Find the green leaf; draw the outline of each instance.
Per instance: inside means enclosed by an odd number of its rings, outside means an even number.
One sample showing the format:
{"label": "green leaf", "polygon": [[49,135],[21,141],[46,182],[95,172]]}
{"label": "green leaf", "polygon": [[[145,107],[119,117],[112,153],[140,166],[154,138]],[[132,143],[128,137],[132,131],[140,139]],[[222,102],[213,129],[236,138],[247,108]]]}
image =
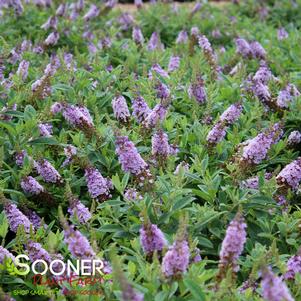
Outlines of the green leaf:
{"label": "green leaf", "polygon": [[198,284],[193,281],[192,279],[186,278],[184,280],[184,284],[185,286],[197,301],[206,301],[206,298],[204,293]]}
{"label": "green leaf", "polygon": [[60,144],[57,140],[52,137],[41,137],[30,141],[28,141],[28,144],[34,145],[34,144],[51,145],[58,145]]}

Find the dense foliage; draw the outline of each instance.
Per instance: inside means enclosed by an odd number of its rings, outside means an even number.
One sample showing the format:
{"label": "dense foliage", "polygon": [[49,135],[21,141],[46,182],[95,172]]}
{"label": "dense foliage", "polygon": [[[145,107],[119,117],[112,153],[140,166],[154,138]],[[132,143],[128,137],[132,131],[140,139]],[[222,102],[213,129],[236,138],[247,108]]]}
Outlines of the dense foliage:
{"label": "dense foliage", "polygon": [[[0,42],[0,224],[1,300],[209,300],[301,300],[300,205],[301,151],[301,99],[299,89],[301,85],[301,35],[298,29],[301,18],[301,1],[261,1],[249,0],[242,3],[181,5],[173,3],[153,3],[146,5],[136,0],[137,12],[125,12],[112,1],[94,4],[89,1],[63,4],[58,1],[36,0],[31,3],[9,0],[1,1]],[[52,285],[33,285],[33,272],[25,276],[16,274],[10,260],[19,254],[28,254],[31,261],[42,258],[49,263],[55,259],[67,260],[101,258],[105,263],[103,282],[85,286],[71,285],[66,281]],[[18,290],[40,290],[47,290],[48,296],[17,295]],[[102,292],[98,295],[83,296],[82,289]]]}

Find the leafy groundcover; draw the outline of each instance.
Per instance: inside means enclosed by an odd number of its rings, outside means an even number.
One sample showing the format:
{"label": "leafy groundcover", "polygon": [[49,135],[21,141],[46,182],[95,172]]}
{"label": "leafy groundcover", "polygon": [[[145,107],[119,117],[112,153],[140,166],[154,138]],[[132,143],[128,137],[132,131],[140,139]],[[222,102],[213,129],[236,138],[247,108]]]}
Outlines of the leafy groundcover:
{"label": "leafy groundcover", "polygon": [[[122,300],[126,301],[201,300],[301,300],[301,251],[301,221],[300,200],[301,160],[300,156],[301,128],[301,35],[299,30],[301,15],[301,1],[235,1],[218,5],[204,2],[191,4],[135,2],[136,8],[126,11],[112,0],[107,2],[38,0],[31,1],[5,0],[0,2],[0,266],[0,300]],[[89,265],[83,270],[76,267],[84,262]],[[68,274],[70,263],[75,267]]]}

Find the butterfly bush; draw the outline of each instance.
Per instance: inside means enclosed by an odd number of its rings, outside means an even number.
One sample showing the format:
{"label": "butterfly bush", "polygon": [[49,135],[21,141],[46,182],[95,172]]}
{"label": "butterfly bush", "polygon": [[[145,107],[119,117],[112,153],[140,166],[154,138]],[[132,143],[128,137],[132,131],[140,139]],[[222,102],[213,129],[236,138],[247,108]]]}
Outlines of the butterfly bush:
{"label": "butterfly bush", "polygon": [[167,244],[166,240],[163,233],[162,232],[158,227],[157,225],[146,223],[140,229],[140,242],[144,252],[147,255],[151,255],[153,252],[158,251],[162,251],[163,249]]}
{"label": "butterfly bush", "polygon": [[258,164],[267,157],[267,154],[272,145],[278,142],[281,137],[283,133],[282,126],[277,123],[270,128],[259,134],[254,138],[246,141],[246,146],[243,147],[241,158],[241,162],[244,162],[250,164]]}
{"label": "butterfly bush", "polygon": [[163,275],[167,278],[174,277],[178,277],[180,276],[187,271],[187,270],[189,263],[190,252],[188,244],[186,240],[176,240],[169,248],[162,260],[162,271]]}
{"label": "butterfly bush", "polygon": [[22,179],[20,184],[24,192],[30,194],[34,195],[38,195],[43,192],[44,192],[44,187],[41,185],[39,183],[36,179],[31,176],[27,176]]}
{"label": "butterfly bush", "polygon": [[94,258],[96,254],[95,253],[90,244],[88,240],[80,231],[76,230],[75,229],[73,225],[65,225],[64,228],[64,241],[65,243],[68,247],[68,249],[73,257],[79,259],[90,259]]}
{"label": "butterfly bush", "polygon": [[281,278],[277,276],[272,272],[270,268],[266,268],[263,272],[261,284],[263,298],[268,301],[274,301],[283,300],[292,301],[294,300],[291,295],[286,285]]}
{"label": "butterfly bush", "polygon": [[112,101],[112,106],[115,118],[121,122],[128,122],[130,117],[130,113],[127,105],[126,100],[123,96],[116,96]]}
{"label": "butterfly bush", "polygon": [[13,261],[15,260],[15,256],[12,254],[5,248],[1,246],[0,247],[0,262],[1,264],[4,263],[5,259],[9,259],[9,258],[13,260]]}
{"label": "butterfly bush", "polygon": [[11,231],[16,232],[21,225],[23,226],[26,233],[29,233],[31,226],[34,230],[33,226],[27,217],[18,209],[16,205],[11,203],[8,203],[4,205],[4,211],[8,220],[9,226],[11,230]]}
{"label": "butterfly bush", "polygon": [[279,185],[294,189],[294,190],[298,188],[299,183],[301,180],[301,158],[298,158],[298,159],[285,166],[276,177],[277,182]]}
{"label": "butterfly bush", "polygon": [[132,104],[133,115],[139,124],[140,123],[141,123],[146,120],[146,119],[149,115],[151,112],[151,110],[146,102],[142,96],[138,96],[137,98],[133,99]]}
{"label": "butterfly bush", "polygon": [[100,172],[96,168],[92,167],[89,167],[85,169],[85,176],[87,183],[89,193],[91,197],[95,199],[98,198],[102,199],[106,199],[111,197],[110,190],[113,188],[110,179],[108,179],[104,178]]}
{"label": "butterfly bush", "polygon": [[219,269],[221,275],[224,275],[226,270],[229,268],[231,268],[233,272],[239,272],[239,266],[237,262],[239,257],[243,251],[246,240],[247,235],[246,230],[247,226],[243,217],[239,212],[228,226],[224,240],[223,240],[220,252]]}
{"label": "butterfly bush", "polygon": [[43,260],[49,264],[50,264],[51,260],[51,257],[49,253],[43,248],[41,244],[30,240],[27,244],[27,249],[30,260],[33,262],[37,260]]}
{"label": "butterfly bush", "polygon": [[68,209],[70,216],[74,218],[76,216],[80,222],[84,224],[90,220],[92,216],[88,208],[77,199],[73,198],[70,201],[70,205]]}
{"label": "butterfly bush", "polygon": [[35,163],[34,164],[38,174],[42,177],[45,182],[52,183],[58,183],[62,182],[62,177],[51,163],[45,159],[40,159],[42,160],[35,161]]}
{"label": "butterfly bush", "polygon": [[288,142],[287,140],[288,145],[295,145],[300,143],[301,141],[301,133],[298,131],[294,131],[292,132],[291,132],[288,138]]}

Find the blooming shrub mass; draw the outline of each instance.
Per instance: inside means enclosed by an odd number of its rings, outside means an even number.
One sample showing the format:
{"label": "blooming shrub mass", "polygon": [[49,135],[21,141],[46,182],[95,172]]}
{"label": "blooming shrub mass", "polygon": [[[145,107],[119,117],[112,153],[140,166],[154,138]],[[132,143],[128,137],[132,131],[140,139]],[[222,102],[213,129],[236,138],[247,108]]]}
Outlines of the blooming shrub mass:
{"label": "blooming shrub mass", "polygon": [[[0,0],[0,296],[0,300],[40,300],[44,301],[85,300],[161,301],[255,300],[280,301],[301,300],[301,213],[300,208],[301,148],[301,4],[300,0],[234,1],[218,5],[208,1],[187,4],[135,1],[135,9],[128,11],[113,1]],[[55,260],[53,271],[60,272],[64,263],[79,260],[95,260],[103,265],[101,274],[93,276],[79,274],[55,275],[48,270],[39,284],[33,282],[34,270],[23,276],[15,260],[19,254],[27,254],[29,263],[42,259],[48,266]],[[38,271],[44,270],[41,262],[36,265]]]}

